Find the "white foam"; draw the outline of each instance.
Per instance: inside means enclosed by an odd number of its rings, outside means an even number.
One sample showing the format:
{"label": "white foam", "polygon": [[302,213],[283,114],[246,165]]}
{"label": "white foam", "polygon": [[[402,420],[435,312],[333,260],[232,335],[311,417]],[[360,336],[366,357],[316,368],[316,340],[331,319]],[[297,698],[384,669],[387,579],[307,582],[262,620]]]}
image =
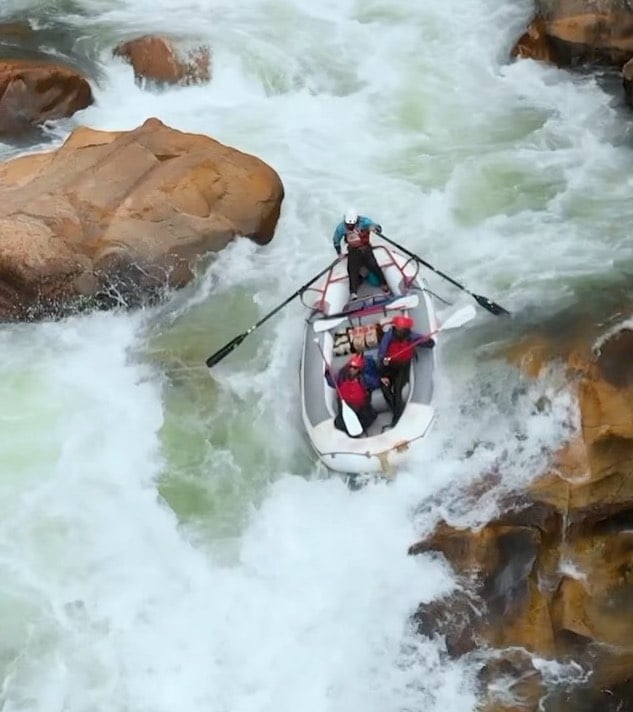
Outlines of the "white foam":
{"label": "white foam", "polygon": [[[623,263],[631,259],[629,151],[620,144],[625,124],[596,83],[531,61],[506,62],[508,51],[533,11],[531,2],[420,3],[263,1],[82,0],[87,16],[69,15],[81,37],[102,30],[104,79],[95,89],[96,103],[72,120],[103,129],[132,129],[152,115],[181,130],[204,133],[263,158],[279,171],[287,191],[275,240],[263,250],[242,239],[222,253],[201,280],[163,309],[144,315],[98,315],[1,331],[3,408],[0,555],[3,638],[0,657],[7,670],[2,695],[5,712],[55,710],[283,712],[394,711],[464,712],[476,709],[470,670],[461,662],[447,662],[441,643],[413,636],[408,620],[416,605],[452,590],[452,572],[434,556],[408,558],[405,550],[441,517],[459,526],[479,526],[495,513],[498,495],[528,481],[541,470],[549,451],[575,426],[577,415],[555,369],[538,383],[522,385],[515,371],[487,358],[478,337],[451,333],[439,340],[438,354],[446,365],[436,387],[441,413],[427,446],[394,483],[351,493],[337,480],[317,481],[299,427],[295,381],[303,315],[298,304],[291,305],[219,366],[212,388],[193,372],[172,388],[147,366],[146,338],[158,340],[161,328],[183,338],[166,347],[193,369],[218,329],[230,339],[275,306],[332,259],[331,232],[348,202],[383,223],[385,232],[467,286],[513,310],[539,304],[545,309],[573,296],[573,279],[610,270],[615,252]],[[214,76],[210,85],[147,93],[135,86],[130,67],[110,56],[110,45],[132,33],[171,32],[210,41]],[[179,521],[156,491],[165,481],[210,501],[203,514]],[[500,486],[477,501],[464,501],[464,489],[484,473],[500,477]],[[431,287],[455,301],[462,297],[432,274]],[[246,325],[223,307],[238,294]],[[169,446],[159,432],[164,423],[182,431]],[[212,302],[217,323],[193,321]],[[33,2],[10,0],[10,9],[37,8]],[[544,412],[533,406],[542,394],[552,403]],[[231,538],[226,557],[214,538]],[[63,136],[68,121],[48,129]]]}

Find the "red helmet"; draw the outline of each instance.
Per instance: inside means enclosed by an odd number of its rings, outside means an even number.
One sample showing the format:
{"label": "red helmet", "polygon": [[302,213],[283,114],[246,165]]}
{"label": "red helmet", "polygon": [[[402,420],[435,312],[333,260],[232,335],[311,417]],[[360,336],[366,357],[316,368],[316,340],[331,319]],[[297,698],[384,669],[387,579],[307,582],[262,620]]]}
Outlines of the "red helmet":
{"label": "red helmet", "polygon": [[399,315],[394,317],[392,321],[393,326],[397,329],[411,329],[413,325],[413,320],[410,316]]}
{"label": "red helmet", "polygon": [[360,354],[354,354],[349,360],[347,365],[350,367],[353,367],[361,369],[364,365],[364,357]]}

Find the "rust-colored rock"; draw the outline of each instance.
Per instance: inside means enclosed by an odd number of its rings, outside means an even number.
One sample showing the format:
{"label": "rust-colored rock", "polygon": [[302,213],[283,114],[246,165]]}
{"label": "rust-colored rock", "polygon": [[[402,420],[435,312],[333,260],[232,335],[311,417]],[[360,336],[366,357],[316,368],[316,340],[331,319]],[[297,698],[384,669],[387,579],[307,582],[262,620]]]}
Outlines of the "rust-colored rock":
{"label": "rust-colored rock", "polygon": [[476,632],[484,614],[482,601],[465,591],[458,591],[439,599],[420,605],[414,616],[418,634],[430,637],[441,635],[444,639],[448,654],[454,657],[459,657],[477,648],[478,642]]}
{"label": "rust-colored rock", "polygon": [[0,60],[0,133],[11,134],[18,133],[29,127],[43,122],[48,119],[57,119],[70,116],[91,104],[93,100],[92,92],[88,81],[76,71],[59,65],[19,60]]}
{"label": "rust-colored rock", "polygon": [[132,65],[137,81],[148,80],[157,84],[174,84],[187,85],[205,83],[210,80],[210,52],[208,47],[204,45],[189,46],[167,37],[148,35],[119,44],[114,50],[114,55],[122,57]]}
{"label": "rust-colored rock", "polygon": [[[455,530],[445,525],[439,527],[430,539],[417,545],[410,553],[420,553],[426,550],[441,551],[462,575],[476,581],[475,592],[485,607],[486,613],[477,624],[478,632],[470,635],[471,640],[481,636],[497,646],[521,645],[529,650],[549,654],[553,653],[553,639],[547,607],[532,579],[532,575],[537,559],[541,537],[540,532],[533,528],[494,522],[479,531]],[[459,640],[468,640],[468,635],[462,630]],[[526,611],[530,624],[526,626]]]}
{"label": "rust-colored rock", "polygon": [[520,368],[523,373],[532,378],[537,377],[550,360],[555,356],[551,345],[545,339],[537,337],[531,337],[533,338],[521,340],[512,344],[505,354],[506,358],[512,363]]}
{"label": "rust-colored rock", "polygon": [[[539,702],[547,693],[547,689],[543,682],[541,675],[534,666],[531,655],[520,647],[501,651],[490,651],[485,664],[479,672],[479,683],[482,689],[482,695],[486,700],[486,704],[481,708],[481,712],[532,712],[539,708]],[[505,681],[504,685],[495,684],[501,679]]]}
{"label": "rust-colored rock", "polygon": [[619,0],[537,0],[535,19],[527,33],[523,35],[513,52],[519,56],[529,56],[539,59],[546,59],[562,66],[593,62],[606,63],[620,67],[633,56],[633,9],[630,4]]}
{"label": "rust-colored rock", "polygon": [[511,53],[511,57],[529,58],[549,62],[554,64],[558,63],[555,49],[548,36],[544,20],[539,18],[533,21],[529,26],[527,30],[520,38]]}
{"label": "rust-colored rock", "polygon": [[626,328],[619,331],[600,346],[596,362],[596,366],[601,376],[613,386],[625,388],[633,388],[633,329]]}
{"label": "rust-colored rock", "polygon": [[558,635],[569,633],[588,641],[600,643],[633,653],[633,531],[629,531],[623,526],[606,528],[574,540],[571,546],[565,547],[566,565],[568,569],[571,564],[577,573],[575,577],[563,576],[551,602],[553,626]]}
{"label": "rust-colored rock", "polygon": [[257,158],[237,151],[205,136],[178,132],[151,118],[131,132],[108,133],[85,128],[77,129],[58,151],[22,157],[0,166],[0,318],[25,319],[66,312],[82,301],[103,299],[108,305],[113,294],[130,304],[154,295],[166,286],[180,286],[190,280],[200,255],[223,248],[235,235],[245,235],[262,244],[272,239],[283,199],[283,186],[275,171]]}
{"label": "rust-colored rock", "polygon": [[[577,389],[581,428],[559,452],[553,455],[550,468],[523,491],[501,503],[503,514],[479,530],[457,530],[442,523],[429,538],[410,547],[411,555],[431,550],[442,552],[460,574],[463,586],[475,599],[466,607],[459,596],[425,604],[416,612],[420,633],[446,635],[450,654],[464,654],[484,642],[498,649],[519,647],[542,656],[574,661],[595,673],[580,691],[559,692],[553,709],[578,710],[579,700],[592,700],[589,710],[626,710],[625,701],[630,700],[633,647],[633,332],[625,327],[605,339],[593,355],[590,344],[565,349],[571,388]],[[549,357],[560,358],[560,348],[539,340],[527,346],[523,355],[514,347],[510,358],[536,377]],[[486,709],[534,709],[538,701],[530,694],[525,705],[490,700]],[[540,695],[540,685],[534,686],[534,695]]]}
{"label": "rust-colored rock", "polygon": [[0,25],[0,40],[28,37],[30,37],[33,33],[32,27],[28,23],[18,22],[7,22],[9,23],[2,22]]}

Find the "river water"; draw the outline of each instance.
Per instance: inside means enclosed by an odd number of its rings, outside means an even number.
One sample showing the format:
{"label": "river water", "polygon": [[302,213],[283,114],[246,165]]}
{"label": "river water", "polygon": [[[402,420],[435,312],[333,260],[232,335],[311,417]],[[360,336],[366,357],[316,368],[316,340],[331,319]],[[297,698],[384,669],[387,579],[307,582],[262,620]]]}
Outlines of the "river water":
{"label": "river water", "polygon": [[[633,215],[629,116],[591,76],[574,75],[529,61],[508,62],[509,50],[531,16],[530,0],[431,0],[413,5],[405,0],[234,0],[231,4],[202,0],[77,0],[73,2],[3,1],[6,19],[29,18],[38,28],[49,29],[96,77],[96,104],[67,121],[49,125],[46,146],[59,144],[77,123],[110,130],[133,129],[151,115],[180,130],[204,133],[265,160],[279,172],[287,192],[275,239],[262,249],[240,238],[210,263],[195,282],[160,306],[134,312],[96,313],[52,323],[0,327],[0,626],[0,707],[3,712],[340,712],[467,712],[476,706],[475,663],[447,661],[441,641],[416,637],[409,618],[418,604],[453,590],[451,568],[437,556],[407,557],[406,549],[441,517],[458,524],[478,524],[494,515],[497,495],[531,480],[545,466],[547,455],[578,425],[574,404],[556,365],[537,384],[527,380],[502,357],[505,346],[541,327],[555,334],[582,320],[613,322],[630,286],[633,250],[627,227]],[[203,359],[271,309],[333,259],[331,232],[349,203],[383,224],[384,232],[478,293],[491,297],[515,314],[509,323],[480,310],[476,321],[439,339],[438,420],[427,442],[396,479],[351,492],[339,478],[324,479],[304,439],[297,400],[302,311],[296,302],[248,339],[209,376]],[[213,80],[210,85],[151,93],[135,86],[130,68],[110,55],[118,40],[146,32],[170,32],[203,39],[213,47]],[[453,305],[437,302],[443,312],[470,300],[429,271],[430,287]],[[501,484],[477,502],[462,495],[469,485],[493,471]],[[3,157],[26,150],[0,144]],[[541,395],[550,401],[545,410],[534,407]]]}

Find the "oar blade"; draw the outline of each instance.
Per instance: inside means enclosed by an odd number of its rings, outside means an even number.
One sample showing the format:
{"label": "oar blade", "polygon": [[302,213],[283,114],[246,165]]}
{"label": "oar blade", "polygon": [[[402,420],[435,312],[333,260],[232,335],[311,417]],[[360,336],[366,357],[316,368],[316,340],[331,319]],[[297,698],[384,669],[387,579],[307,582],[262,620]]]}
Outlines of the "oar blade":
{"label": "oar blade", "polygon": [[387,304],[386,308],[387,310],[406,309],[413,309],[419,305],[419,296],[416,294],[410,294],[397,299]]}
{"label": "oar blade", "polygon": [[206,365],[209,369],[216,365],[233,351],[236,347],[240,345],[247,335],[247,331],[236,337],[216,352],[206,359]]}
{"label": "oar blade", "polygon": [[438,331],[441,331],[458,328],[462,326],[475,318],[477,313],[475,307],[472,305],[468,305],[455,312],[444,321],[439,327]]}
{"label": "oar blade", "polygon": [[342,317],[327,319],[321,319],[313,323],[313,329],[315,333],[321,333],[329,330],[341,324],[346,321],[348,317]]}
{"label": "oar blade", "polygon": [[294,299],[302,294],[315,282],[333,268],[342,259],[338,256],[334,261],[291,295],[280,304],[262,318],[247,331],[235,338],[205,360],[207,367],[211,368],[233,351],[249,334],[262,325],[282,309]]}
{"label": "oar blade", "polygon": [[510,315],[510,312],[495,302],[484,296],[472,293],[461,284],[448,275],[437,269],[432,265],[424,260],[420,257],[388,237],[383,233],[379,234],[384,240],[411,257],[421,264],[430,269],[463,291],[471,295],[482,307],[495,316]]}
{"label": "oar blade", "polygon": [[341,401],[341,414],[348,434],[352,437],[357,437],[361,435],[363,431],[363,428],[357,415],[354,411],[345,401]]}
{"label": "oar blade", "polygon": [[485,309],[494,315],[498,316],[503,315],[510,315],[510,312],[504,308],[500,305],[486,297],[481,295],[474,294],[472,295],[479,304]]}

